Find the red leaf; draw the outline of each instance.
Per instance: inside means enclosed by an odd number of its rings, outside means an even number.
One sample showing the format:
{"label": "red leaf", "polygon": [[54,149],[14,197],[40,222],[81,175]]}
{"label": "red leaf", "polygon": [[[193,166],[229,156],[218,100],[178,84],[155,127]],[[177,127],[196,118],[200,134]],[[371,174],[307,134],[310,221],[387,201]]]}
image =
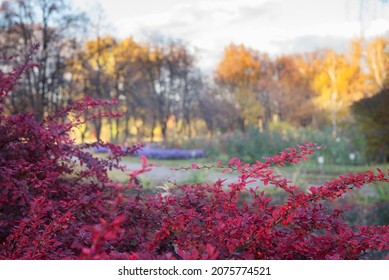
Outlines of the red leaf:
{"label": "red leaf", "polygon": [[199,166],[197,165],[198,164],[192,163],[191,167],[194,169],[199,169]]}

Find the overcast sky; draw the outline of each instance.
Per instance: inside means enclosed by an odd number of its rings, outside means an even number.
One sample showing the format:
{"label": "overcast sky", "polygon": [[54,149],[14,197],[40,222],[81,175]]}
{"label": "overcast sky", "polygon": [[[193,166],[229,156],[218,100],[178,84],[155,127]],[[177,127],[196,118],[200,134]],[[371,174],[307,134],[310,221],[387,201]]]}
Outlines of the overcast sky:
{"label": "overcast sky", "polygon": [[132,36],[136,39],[142,40],[146,34],[157,33],[180,39],[196,48],[200,66],[204,68],[213,68],[222,55],[224,47],[230,43],[243,44],[254,49],[276,55],[284,53],[305,52],[321,48],[330,47],[342,52],[348,47],[349,41],[362,33],[367,37],[378,36],[388,32],[389,28],[389,1],[381,0],[231,0],[79,0],[73,0],[76,5],[89,12],[94,11],[99,7],[103,12],[108,32],[119,39]]}

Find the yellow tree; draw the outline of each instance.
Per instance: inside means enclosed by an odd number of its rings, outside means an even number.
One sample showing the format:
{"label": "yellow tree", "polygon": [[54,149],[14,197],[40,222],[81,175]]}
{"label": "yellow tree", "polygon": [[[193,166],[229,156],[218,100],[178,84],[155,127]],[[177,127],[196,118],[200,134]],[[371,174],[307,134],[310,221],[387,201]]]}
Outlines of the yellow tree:
{"label": "yellow tree", "polygon": [[369,70],[368,74],[369,86],[370,84],[369,92],[369,96],[370,96],[380,91],[384,88],[385,82],[387,80],[389,68],[389,59],[387,49],[389,46],[389,40],[385,38],[377,38],[367,43],[366,49],[366,62]]}
{"label": "yellow tree", "polygon": [[[68,69],[71,74],[72,72],[72,82],[74,85],[74,91],[76,91],[78,96],[88,96],[99,99],[110,99],[112,92],[112,76],[114,72],[114,57],[112,51],[116,44],[116,42],[110,35],[105,37],[97,37],[96,39],[86,42],[84,48],[78,52],[76,58],[68,61]],[[95,129],[96,140],[101,140],[102,119],[97,119],[92,122]]]}
{"label": "yellow tree", "polygon": [[216,68],[215,79],[217,84],[224,88],[224,98],[230,102],[235,104],[235,106],[240,113],[239,120],[242,131],[246,123],[257,125],[262,109],[253,88],[260,78],[260,61],[256,52],[242,45],[237,45],[231,44],[225,48],[223,57]]}
{"label": "yellow tree", "polygon": [[313,92],[310,86],[311,72],[310,65],[304,60],[302,56],[296,55],[283,55],[274,61],[276,71],[277,95],[276,99],[277,103],[277,112],[282,120],[295,125],[305,126],[314,125],[316,118],[313,103]]}
{"label": "yellow tree", "polygon": [[358,48],[358,44],[354,43],[350,52],[345,54],[339,54],[332,50],[328,50],[324,52],[322,57],[317,63],[318,70],[313,79],[312,84],[312,88],[316,93],[315,102],[317,106],[328,112],[331,120],[333,137],[336,137],[338,132],[338,123],[348,115],[348,110],[351,104],[363,97],[363,76],[361,70],[360,63],[355,60],[360,60],[360,48]]}
{"label": "yellow tree", "polygon": [[222,59],[219,63],[217,67],[216,74],[216,78],[220,81],[224,83],[233,87],[237,87],[241,86],[245,87],[249,86],[253,84],[258,80],[260,72],[260,63],[255,52],[241,44],[239,46],[232,44],[225,48],[224,55]]}
{"label": "yellow tree", "polygon": [[[146,108],[149,112],[151,108],[147,108],[149,98],[147,94],[148,92],[146,86],[145,79],[143,76],[139,62],[142,52],[144,51],[142,45],[130,37],[123,40],[118,43],[113,50],[114,63],[113,88],[115,93],[115,97],[121,102],[122,109],[124,112],[124,126],[122,124],[124,140],[126,140],[130,135],[129,125],[131,117],[139,121],[134,123],[140,123],[145,128],[145,116],[149,115],[144,112]],[[118,143],[119,131],[119,124],[120,120],[116,119],[116,134],[114,137]]]}
{"label": "yellow tree", "polygon": [[[117,43],[112,37],[108,36],[104,37],[98,37],[94,40],[88,41],[85,46],[84,56],[84,63],[87,63],[89,68],[95,71],[97,76],[104,73],[112,75],[114,71],[114,60],[113,51]],[[102,95],[103,93],[99,91],[98,85],[96,85],[96,89],[98,97],[103,97]],[[99,82],[98,80],[95,81]],[[98,79],[98,77],[95,78]]]}
{"label": "yellow tree", "polygon": [[[317,128],[321,127],[326,121],[324,116],[323,111],[317,104],[315,98],[317,94],[313,88],[313,82],[319,71],[321,71],[320,66],[320,62],[322,59],[323,53],[319,51],[295,55],[293,58],[294,64],[298,72],[299,80],[303,83],[303,87],[307,88],[305,93],[302,95],[307,94],[306,98],[299,102],[299,108],[296,114],[300,117],[304,115],[306,116],[311,114],[311,119],[310,123],[313,128]],[[309,125],[307,119],[305,119],[305,125]],[[294,98],[290,98],[294,100]]]}
{"label": "yellow tree", "polygon": [[147,81],[147,85],[149,92],[149,104],[155,109],[149,110],[148,114],[152,116],[154,127],[158,121],[163,139],[166,140],[169,135],[174,136],[173,130],[168,129],[168,122],[173,118],[185,122],[188,133],[190,136],[190,124],[192,116],[189,111],[193,108],[194,100],[198,94],[197,89],[200,76],[194,66],[194,57],[183,43],[177,40],[167,37],[161,37],[154,40],[147,44],[144,44],[139,57],[139,63],[144,77]]}

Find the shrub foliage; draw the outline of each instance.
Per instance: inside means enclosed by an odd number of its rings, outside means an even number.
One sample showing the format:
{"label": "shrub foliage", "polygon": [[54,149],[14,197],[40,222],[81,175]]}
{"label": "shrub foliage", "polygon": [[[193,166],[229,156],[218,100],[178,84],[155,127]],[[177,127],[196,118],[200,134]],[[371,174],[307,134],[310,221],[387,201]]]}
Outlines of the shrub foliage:
{"label": "shrub foliage", "polygon": [[[107,172],[113,168],[125,169],[120,164],[120,157],[137,151],[138,145],[124,149],[107,143],[96,143],[76,146],[70,132],[83,122],[102,117],[118,117],[109,110],[112,102],[88,99],[75,102],[40,121],[36,120],[32,114],[8,115],[4,112],[5,99],[20,75],[30,66],[26,62],[20,67],[0,77],[0,259],[358,259],[371,249],[379,251],[389,249],[389,226],[348,225],[342,218],[343,209],[330,208],[326,202],[337,199],[349,191],[374,182],[389,182],[389,177],[381,171],[342,176],[321,186],[313,186],[306,190],[301,189],[273,171],[272,167],[276,165],[297,164],[322,147],[311,143],[287,149],[276,155],[250,165],[234,157],[224,167],[220,161],[214,166],[199,166],[195,164],[183,169],[219,168],[226,172],[234,171],[240,174],[238,180],[227,185],[221,178],[216,183],[176,185],[164,193],[148,194],[144,192],[136,176],[151,169],[144,156],[140,170],[130,172],[128,184],[120,184],[110,181]],[[272,185],[284,191],[286,195],[284,200],[275,201],[263,191],[264,185]],[[107,147],[113,152],[107,159],[97,158],[87,151],[95,147]],[[247,185],[254,182],[258,183],[258,188],[251,188]],[[88,110],[88,119],[84,119],[84,110]]]}
{"label": "shrub foliage", "polygon": [[384,162],[389,162],[389,130],[388,126],[389,120],[389,116],[387,113],[387,109],[389,105],[389,86],[377,94],[369,98],[363,99],[355,103],[352,107],[353,112],[358,121],[358,126],[361,132],[365,136],[367,143],[367,154],[369,159]]}

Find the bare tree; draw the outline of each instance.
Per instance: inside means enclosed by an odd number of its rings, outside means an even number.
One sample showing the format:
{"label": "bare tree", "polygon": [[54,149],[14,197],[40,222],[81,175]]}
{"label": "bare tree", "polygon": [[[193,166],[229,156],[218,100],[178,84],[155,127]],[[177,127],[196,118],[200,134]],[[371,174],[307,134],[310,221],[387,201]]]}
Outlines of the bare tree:
{"label": "bare tree", "polygon": [[[139,61],[142,71],[148,82],[150,91],[151,103],[155,112],[155,116],[161,128],[163,139],[167,140],[167,124],[170,117],[174,115],[176,119],[183,118],[189,128],[191,119],[189,109],[196,95],[195,91],[196,81],[199,76],[197,71],[194,66],[194,59],[184,44],[178,41],[163,37],[155,39],[144,47],[144,51]],[[190,127],[187,132],[190,133]]]}
{"label": "bare tree", "polygon": [[36,112],[38,118],[42,118],[47,111],[53,110],[67,102],[68,98],[66,92],[63,88],[66,84],[66,80],[64,75],[66,71],[65,64],[66,59],[70,57],[77,46],[76,36],[86,25],[86,18],[84,14],[72,11],[66,0],[17,0],[15,1],[4,1],[1,6],[0,11],[0,39],[2,42],[1,50],[8,55],[19,56],[29,49],[35,44],[41,45],[35,57],[35,58],[40,67],[28,72],[25,79],[12,95],[12,99],[8,105],[11,112],[14,113],[25,111],[32,111]]}

